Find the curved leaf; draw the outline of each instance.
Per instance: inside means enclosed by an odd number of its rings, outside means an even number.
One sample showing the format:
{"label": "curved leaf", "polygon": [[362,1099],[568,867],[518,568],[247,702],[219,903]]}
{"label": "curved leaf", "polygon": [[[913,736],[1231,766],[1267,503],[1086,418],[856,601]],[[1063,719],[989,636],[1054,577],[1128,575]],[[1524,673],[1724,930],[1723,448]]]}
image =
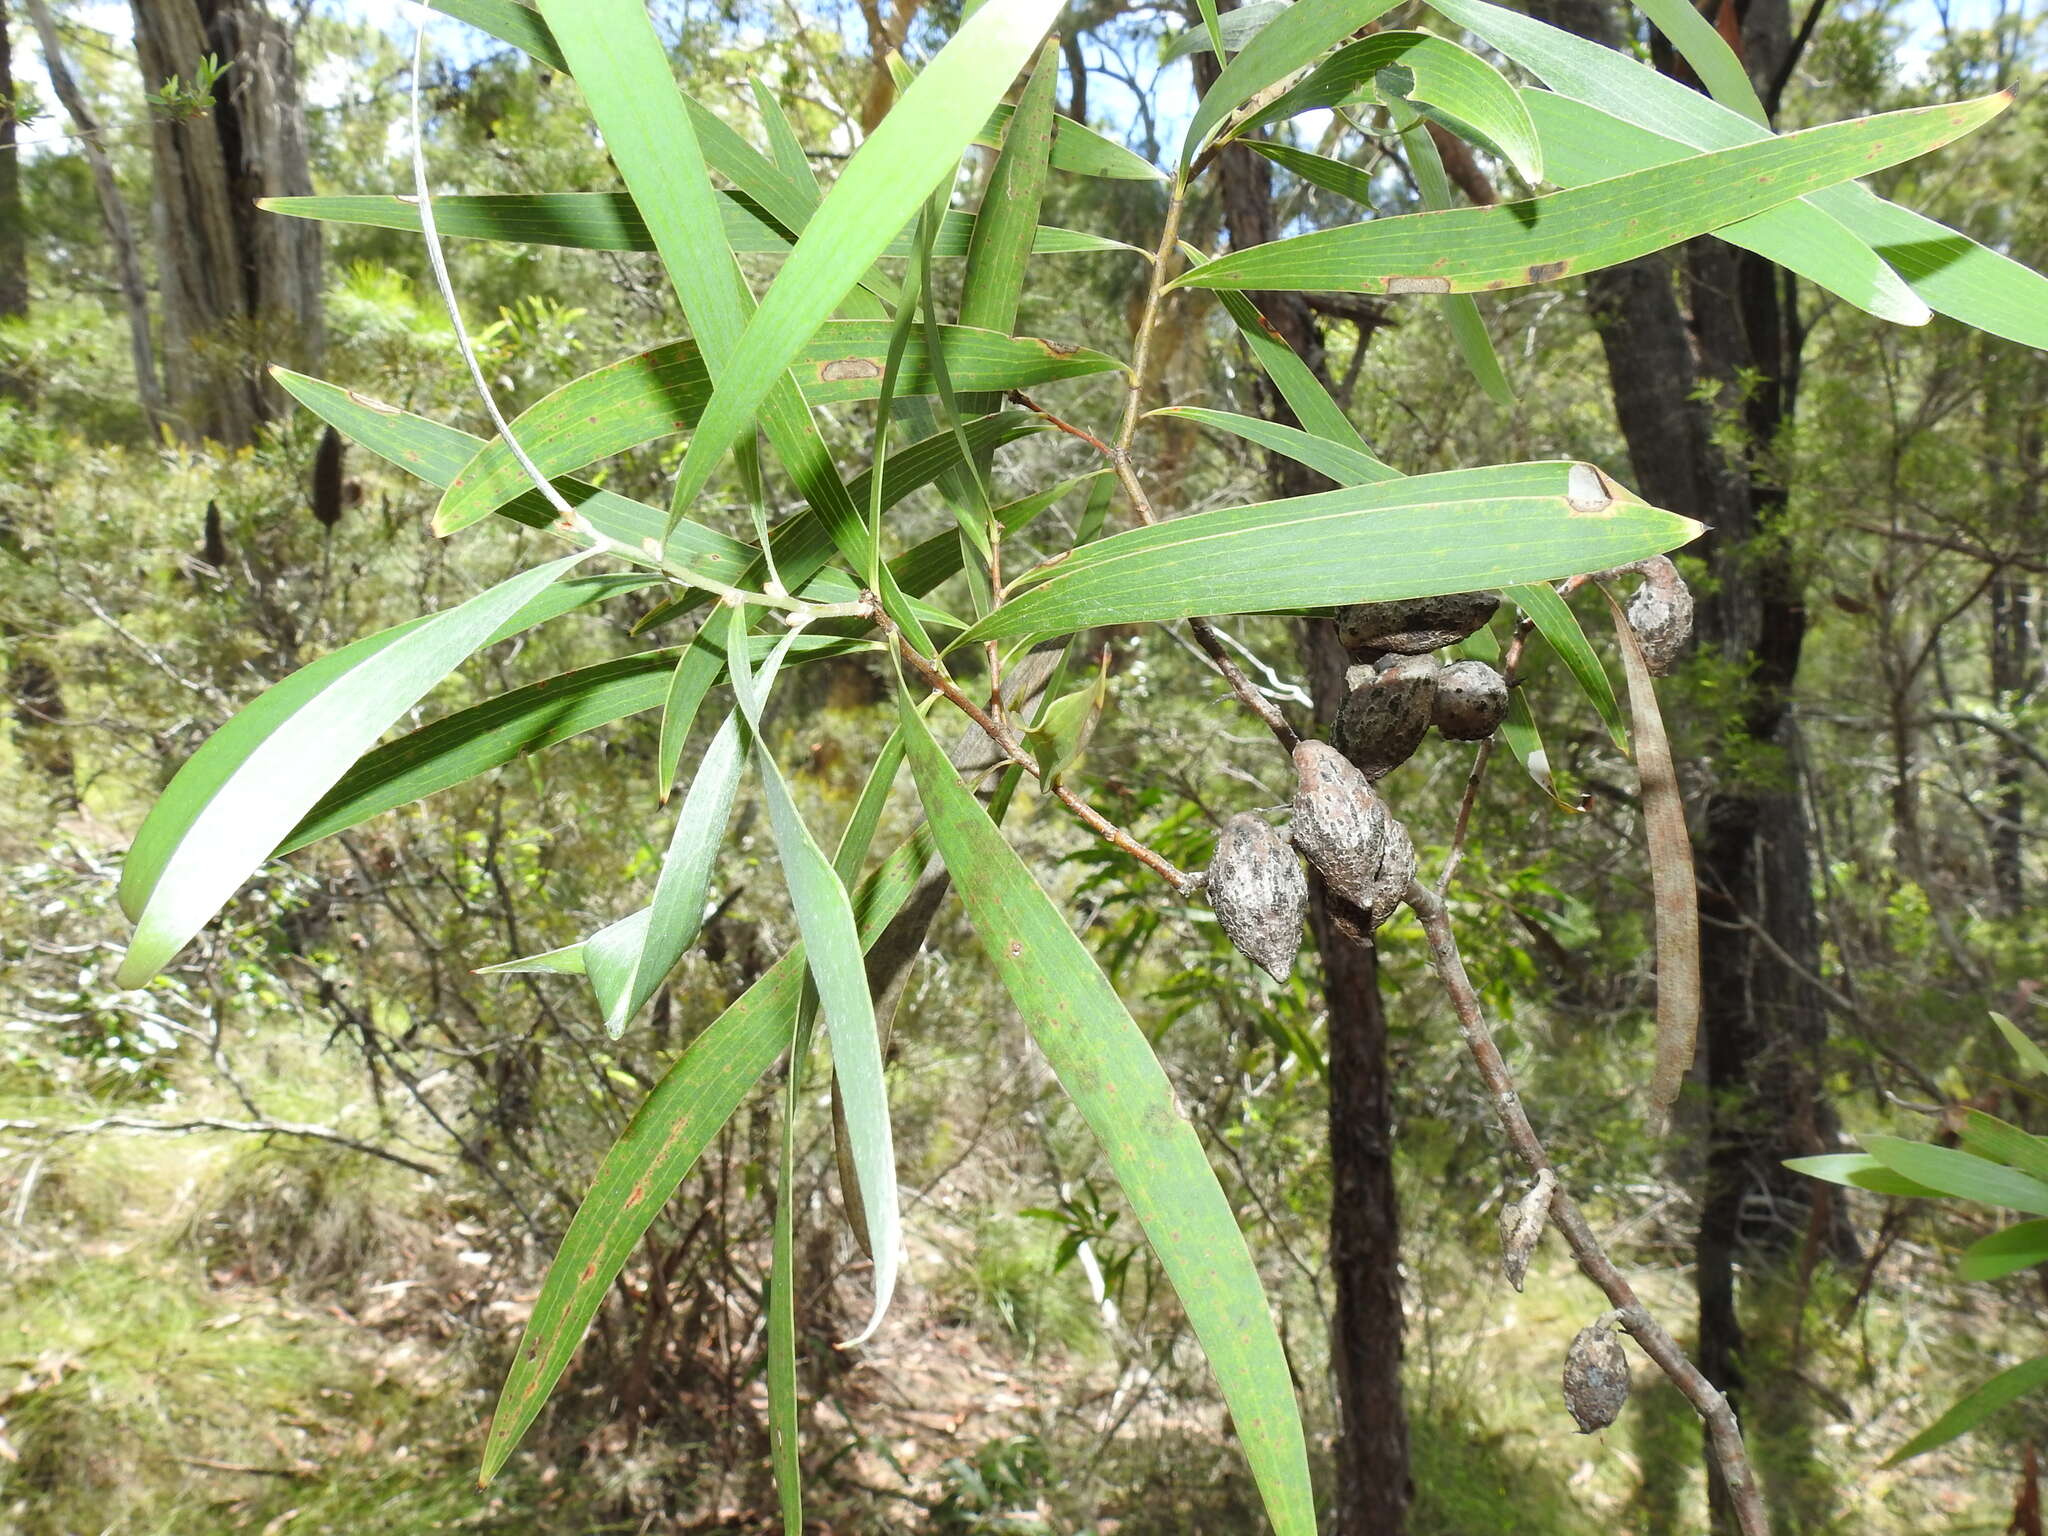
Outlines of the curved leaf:
{"label": "curved leaf", "polygon": [[1761,127],[1768,128],[1768,117],[1742,61],[1714,24],[1689,0],[1634,0],[1637,7],[1667,39],[1715,100]]}
{"label": "curved leaf", "polygon": [[[664,344],[582,376],[529,407],[511,423],[526,454],[550,477],[698,425],[713,389],[695,341],[681,340]],[[1090,349],[962,327],[944,327],[945,353],[955,379],[965,388],[997,391],[1116,369],[1117,360]],[[891,329],[886,321],[829,321],[800,350],[793,366],[805,377],[804,395],[811,405],[872,399],[881,382]],[[527,483],[523,470],[502,441],[493,439],[453,478],[436,516],[436,530],[445,533],[470,525],[519,493]],[[930,393],[935,389],[924,339],[913,335],[906,349],[896,393]]]}
{"label": "curved leaf", "polygon": [[1967,1152],[1884,1135],[1870,1135],[1863,1138],[1865,1151],[1888,1169],[1917,1184],[1949,1196],[2038,1215],[2048,1215],[2048,1183]]}
{"label": "curved leaf", "polygon": [[1357,203],[1370,210],[1375,204],[1371,174],[1362,168],[1290,145],[1264,139],[1243,140],[1246,146],[1311,184]]}
{"label": "curved leaf", "polygon": [[138,906],[135,931],[115,979],[123,987],[141,986],[195,936],[347,767],[463,660],[495,638],[554,582],[587,556],[581,552],[522,573],[453,608],[347,647],[278,685],[216,736],[172,779],[136,838],[139,873],[123,899]]}
{"label": "curved leaf", "polygon": [[1959,1274],[1966,1281],[1984,1281],[2048,1262],[2048,1219],[2035,1219],[2009,1226],[1978,1240],[1965,1249],[1960,1259]]}
{"label": "curved leaf", "polygon": [[1371,484],[1401,477],[1398,473],[1361,450],[1268,419],[1199,407],[1174,406],[1157,409],[1151,415],[1185,419],[1229,433],[1300,462],[1340,484]]}
{"label": "curved leaf", "polygon": [[1649,506],[1587,465],[1556,462],[1494,467],[1399,479],[1287,500],[1197,514],[1104,538],[1045,568],[1028,587],[974,626],[961,640],[1042,638],[1108,623],[1161,622],[1213,613],[1292,612],[1344,603],[1390,600],[1494,588],[1611,567],[1686,544],[1702,531],[1695,522]]}
{"label": "curved leaf", "polygon": [[991,0],[967,19],[843,168],[741,335],[691,440],[677,477],[676,506],[688,505],[708,482],[714,466],[756,414],[808,341],[933,190],[953,173],[965,148],[1040,41],[1060,6],[1060,0]]}
{"label": "curved leaf", "polygon": [[1317,1526],[1304,1439],[1290,1375],[1255,1265],[1210,1164],[1147,1040],[1090,954],[957,775],[904,691],[899,688],[899,711],[907,752],[933,834],[981,943],[1052,1069],[1087,1121],[1170,1280],[1214,1372],[1277,1536],[1313,1536]]}
{"label": "curved leaf", "polygon": [[1860,1188],[1895,1197],[1916,1198],[1940,1198],[1940,1192],[1898,1174],[1870,1155],[1860,1154],[1828,1154],[1784,1160],[1784,1166],[1796,1172],[1848,1187]]}
{"label": "curved leaf", "polygon": [[1889,1468],[1962,1436],[2011,1403],[2048,1383],[2048,1356],[2041,1356],[2006,1370],[1965,1396],[1924,1432],[1910,1440],[1882,1464]]}
{"label": "curved leaf", "polygon": [[1628,730],[1609,677],[1570,606],[1550,585],[1539,583],[1511,587],[1503,594],[1527,614],[1544,638],[1563,661],[1606,726],[1616,749],[1626,756],[1631,752]]}
{"label": "curved leaf", "polygon": [[[1860,184],[1847,183],[1820,190],[1809,198],[1877,252],[1936,311],[1992,333],[2039,348],[2048,348],[2048,278],[1937,222],[1881,198]],[[1623,54],[1480,0],[1431,0],[1431,7],[1529,69],[1554,90],[1697,149],[1717,149],[1767,140],[1768,131],[1698,92]]]}
{"label": "curved leaf", "polygon": [[1392,9],[1396,0],[1297,0],[1282,14],[1275,17],[1244,45],[1198,102],[1183,143],[1180,163],[1185,170],[1231,115],[1268,88],[1314,62],[1325,51]]}
{"label": "curved leaf", "polygon": [[1375,293],[1435,293],[1513,288],[1614,265],[1728,225],[1808,193],[1915,157],[1963,136],[2007,108],[2012,98],[2000,92],[1974,101],[1912,109],[1820,127],[1653,167],[1583,187],[1504,204],[1420,213],[1315,232],[1234,252],[1180,274],[1169,286],[1274,290],[1327,290]]}
{"label": "curved leaf", "polygon": [[[1217,296],[1245,340],[1254,357],[1306,431],[1372,458],[1377,457],[1324,385],[1245,294],[1222,289]],[[1383,479],[1397,473],[1389,470]]]}

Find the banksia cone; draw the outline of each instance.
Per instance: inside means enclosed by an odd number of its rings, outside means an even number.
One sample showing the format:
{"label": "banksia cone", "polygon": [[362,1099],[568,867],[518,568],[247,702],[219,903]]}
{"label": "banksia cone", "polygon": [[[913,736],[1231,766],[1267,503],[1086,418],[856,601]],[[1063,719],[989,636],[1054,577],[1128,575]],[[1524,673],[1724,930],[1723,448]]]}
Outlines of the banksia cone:
{"label": "banksia cone", "polygon": [[1385,666],[1351,692],[1340,713],[1334,734],[1345,755],[1372,781],[1382,778],[1411,757],[1425,736],[1432,719],[1440,666],[1432,656],[1405,656]]}
{"label": "banksia cone", "polygon": [[1691,637],[1695,604],[1690,589],[1668,557],[1655,556],[1638,566],[1645,579],[1627,603],[1626,616],[1638,639],[1652,675],[1666,675]]}
{"label": "banksia cone", "polygon": [[1452,740],[1479,741],[1491,736],[1506,718],[1509,702],[1506,680],[1487,663],[1475,660],[1461,660],[1444,667],[1438,675],[1433,704],[1433,721],[1442,736]]}
{"label": "banksia cone", "polygon": [[1582,1433],[1593,1433],[1614,1423],[1629,1395],[1629,1369],[1625,1351],[1605,1319],[1580,1331],[1570,1345],[1563,1373],[1563,1394],[1567,1406]]}
{"label": "banksia cone", "polygon": [[1500,605],[1496,593],[1476,592],[1390,602],[1351,605],[1338,609],[1337,620],[1340,642],[1358,659],[1371,659],[1388,652],[1410,655],[1425,654],[1465,639],[1490,620]]}
{"label": "banksia cone", "polygon": [[1244,813],[1229,818],[1220,837],[1205,882],[1211,905],[1230,942],[1277,981],[1284,981],[1290,972],[1301,941],[1308,896],[1306,880],[1296,854],[1284,838],[1256,814]]}
{"label": "banksia cone", "polygon": [[1333,747],[1318,741],[1304,741],[1294,751],[1298,780],[1293,806],[1292,840],[1335,894],[1370,911],[1390,817],[1364,776]]}
{"label": "banksia cone", "polygon": [[312,510],[316,520],[329,529],[333,528],[342,514],[344,496],[343,485],[344,443],[337,431],[331,425],[325,429],[316,451],[312,477]]}

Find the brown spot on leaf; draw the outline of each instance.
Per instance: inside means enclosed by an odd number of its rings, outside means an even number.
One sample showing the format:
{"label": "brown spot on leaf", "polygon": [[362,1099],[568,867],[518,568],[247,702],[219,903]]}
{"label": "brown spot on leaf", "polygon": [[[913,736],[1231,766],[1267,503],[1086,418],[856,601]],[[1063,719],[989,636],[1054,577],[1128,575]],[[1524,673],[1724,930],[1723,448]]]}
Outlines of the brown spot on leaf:
{"label": "brown spot on leaf", "polygon": [[598,1265],[596,1261],[592,1260],[586,1266],[581,1276],[581,1282],[587,1283],[594,1279],[597,1273]]}
{"label": "brown spot on leaf", "polygon": [[881,377],[884,371],[883,366],[872,358],[857,357],[836,359],[823,364],[818,371],[822,382],[856,381]]}
{"label": "brown spot on leaf", "polygon": [[1021,941],[1012,940],[1009,946],[1009,952],[1012,958],[1020,958],[1024,953],[1024,947]]}
{"label": "brown spot on leaf", "polygon": [[1080,350],[1078,344],[1052,340],[1041,340],[1040,344],[1051,356],[1062,358],[1073,356]]}
{"label": "brown spot on leaf", "polygon": [[346,393],[349,399],[360,406],[380,414],[391,415],[403,414],[400,408],[353,389],[348,389]]}
{"label": "brown spot on leaf", "polygon": [[1425,293],[1441,294],[1452,291],[1450,279],[1440,276],[1393,276],[1386,280],[1386,292],[1391,295],[1398,294]]}
{"label": "brown spot on leaf", "polygon": [[646,1196],[646,1185],[643,1181],[635,1184],[624,1205],[628,1208],[638,1205]]}
{"label": "brown spot on leaf", "polygon": [[1546,282],[1561,276],[1568,270],[1569,264],[1568,259],[1532,264],[1527,269],[1527,275],[1531,282]]}

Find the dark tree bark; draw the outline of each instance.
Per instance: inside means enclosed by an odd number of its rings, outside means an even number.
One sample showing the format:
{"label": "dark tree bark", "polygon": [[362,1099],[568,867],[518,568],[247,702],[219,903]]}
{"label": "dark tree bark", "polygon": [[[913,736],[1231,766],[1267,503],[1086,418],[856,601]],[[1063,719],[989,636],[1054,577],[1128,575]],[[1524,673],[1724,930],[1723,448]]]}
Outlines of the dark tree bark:
{"label": "dark tree bark", "polygon": [[186,436],[247,445],[278,403],[262,367],[272,360],[314,366],[322,345],[321,264],[318,224],[268,215],[254,205],[263,196],[307,194],[312,190],[290,33],[260,0],[132,0],[138,60],[147,90],[160,91],[175,76],[189,89],[208,54],[231,66],[214,87],[214,105],[194,112],[156,111],[152,118],[156,229],[169,403],[178,427]]}
{"label": "dark tree bark", "polygon": [[74,79],[46,0],[27,0],[51,85],[76,130],[81,153],[86,157],[112,252],[127,320],[138,401],[154,438],[163,419],[165,408],[155,357],[149,303],[137,241],[110,161],[100,141],[100,125]]}
{"label": "dark tree bark", "polygon": [[[1327,1013],[1332,1193],[1330,1260],[1336,1299],[1331,1349],[1340,1415],[1333,1536],[1401,1536],[1412,1500],[1407,1419],[1402,1395],[1403,1319],[1399,1266],[1400,1230],[1385,1009],[1379,988],[1376,949],[1346,936],[1333,921],[1332,898],[1313,877],[1310,920],[1324,980]],[[1232,249],[1268,242],[1276,233],[1269,161],[1240,145],[1224,150],[1215,167]],[[1329,726],[1344,701],[1348,658],[1328,622],[1302,623],[1298,639],[1319,726]],[[1257,293],[1250,295],[1277,331],[1329,386],[1327,355],[1315,312],[1302,294]],[[1276,496],[1294,496],[1330,488],[1332,483],[1283,455],[1268,459],[1269,481]],[[1262,411],[1272,420],[1298,425],[1284,401],[1271,389],[1262,391]],[[1216,74],[1212,55],[1197,54],[1197,82],[1204,90]]]}
{"label": "dark tree bark", "polygon": [[[0,0],[0,319],[22,317],[28,312],[27,230],[20,188],[10,30],[11,19],[5,0]],[[0,373],[0,388],[8,387],[5,375]]]}
{"label": "dark tree bark", "polygon": [[[1768,542],[1785,499],[1759,462],[1795,409],[1802,338],[1790,280],[1762,258],[1704,238],[1678,252],[1587,275],[1586,299],[1603,344],[1617,413],[1638,486],[1655,503],[1700,519],[1712,530],[1701,547],[1715,579],[1699,610],[1699,643],[1747,681],[1722,759],[1752,765],[1711,787],[1697,833],[1705,990],[1700,1039],[1707,1093],[1707,1157],[1697,1246],[1701,1368],[1741,1408],[1759,1367],[1750,1354],[1736,1287],[1737,1270],[1756,1276],[1761,1298],[1812,1220],[1824,1223],[1835,1247],[1852,1242],[1833,1207],[1815,1210],[1813,1188],[1781,1168],[1783,1158],[1830,1148],[1836,1120],[1821,1083],[1827,1019],[1818,989],[1819,937],[1810,881],[1808,816],[1794,767],[1799,746],[1790,701],[1807,625],[1799,576]],[[1760,89],[1776,79],[1793,46],[1784,0],[1738,0],[1741,50]],[[1536,16],[1613,47],[1622,37],[1608,0],[1533,0]],[[1725,1488],[1709,1473],[1715,1529],[1733,1529]],[[1759,1418],[1800,1395],[1760,1390],[1747,1401]],[[1740,446],[1725,446],[1713,429],[1731,415],[1744,429]]]}

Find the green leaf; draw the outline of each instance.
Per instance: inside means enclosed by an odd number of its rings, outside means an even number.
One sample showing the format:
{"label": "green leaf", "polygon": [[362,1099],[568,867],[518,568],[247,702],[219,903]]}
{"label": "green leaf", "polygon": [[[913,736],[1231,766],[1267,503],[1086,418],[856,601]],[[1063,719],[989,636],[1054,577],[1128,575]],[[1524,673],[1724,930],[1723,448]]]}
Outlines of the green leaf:
{"label": "green leaf", "polygon": [[[1834,216],[1809,201],[1800,199],[1714,231],[1714,237],[1752,251],[1794,271],[1874,315],[1899,324],[1924,325],[1933,312],[1890,266]],[[1582,185],[1686,158],[1695,151],[1686,144],[1649,132],[1606,112],[1551,91],[1530,89],[1522,93],[1545,146],[1552,179],[1562,186]]]}
{"label": "green leaf", "polygon": [[1252,0],[1215,18],[1218,31],[1213,34],[1209,27],[1210,18],[1205,10],[1203,27],[1186,29],[1170,40],[1161,52],[1161,63],[1169,63],[1198,52],[1216,52],[1218,32],[1223,52],[1231,53],[1241,50],[1247,41],[1289,8],[1289,0]]}
{"label": "green leaf", "polygon": [[1984,1281],[2048,1262],[2048,1220],[2035,1219],[2009,1226],[1972,1243],[1963,1251],[1959,1266],[1960,1277],[1966,1281]]}
{"label": "green leaf", "polygon": [[717,461],[752,420],[809,340],[935,187],[952,175],[965,148],[1038,43],[1060,6],[1060,0],[993,0],[966,21],[847,163],[746,327],[693,434],[677,479],[676,506],[688,505],[709,480]]}
{"label": "green leaf", "polygon": [[1997,1411],[2048,1383],[2048,1356],[2040,1356],[2006,1370],[1966,1395],[1926,1430],[1911,1439],[1881,1465],[1888,1468],[1948,1443],[1977,1427]]}
{"label": "green leaf", "polygon": [[1105,710],[1108,697],[1108,649],[1104,649],[1096,678],[1090,684],[1054,699],[1046,705],[1039,720],[1025,731],[1025,739],[1039,767],[1042,784],[1055,785],[1083,756]]}
{"label": "green leaf", "polygon": [[1629,733],[1610,680],[1570,606],[1550,585],[1538,583],[1511,587],[1504,594],[1528,615],[1539,631],[1563,661],[1600,716],[1618,752],[1630,754]]}
{"label": "green leaf", "polygon": [[[549,478],[698,425],[713,391],[695,341],[681,340],[664,344],[584,375],[540,400],[511,423],[522,448]],[[1118,361],[1094,350],[958,327],[944,327],[945,353],[955,379],[968,389],[1001,390],[1117,369]],[[805,379],[804,394],[813,405],[873,399],[882,381],[890,330],[888,321],[828,321],[799,350],[795,365]],[[454,477],[436,515],[435,528],[444,535],[469,525],[505,503],[530,483],[503,440],[493,439]],[[897,383],[898,395],[935,391],[926,341],[912,335]]]}
{"label": "green leaf", "polygon": [[[800,945],[788,952],[702,1033],[665,1074],[606,1156],[549,1269],[500,1397],[486,1443],[482,1475],[486,1482],[496,1475],[545,1402],[622,1267],[700,1154],[725,1125],[745,1095],[790,1044],[807,966]],[[871,947],[907,900],[934,851],[928,832],[920,830],[892,853],[861,886],[853,899],[862,944]]]}
{"label": "green leaf", "polygon": [[1185,170],[1228,118],[1257,95],[1313,62],[1328,49],[1391,9],[1396,0],[1298,0],[1249,39],[1198,102],[1182,147],[1181,166]]}
{"label": "green leaf", "polygon": [[[1141,156],[1083,124],[1062,115],[1056,118],[1050,165],[1068,173],[1106,179],[1156,181],[1164,179],[1162,172]],[[972,143],[993,149],[1001,144],[1015,108],[1005,103],[996,106]]]}
{"label": "green leaf", "polygon": [[899,689],[899,714],[912,768],[937,843],[984,949],[1052,1069],[1087,1121],[1170,1281],[1216,1376],[1277,1536],[1314,1536],[1315,1504],[1291,1377],[1251,1255],[1202,1148],[1150,1046],[1095,961],[947,761],[905,691]]}
{"label": "green leaf", "polygon": [[120,987],[140,987],[194,937],[357,757],[472,653],[500,637],[543,592],[586,556],[582,552],[521,573],[458,606],[332,653],[269,690],[220,731],[173,778],[139,831],[129,857],[137,872],[123,877],[123,906],[134,906],[136,929],[115,979]]}
{"label": "green leaf", "polygon": [[[434,199],[435,224],[441,236],[602,251],[652,251],[655,243],[630,195],[621,192],[451,195]],[[407,195],[378,194],[266,198],[258,206],[281,215],[349,225],[408,231],[420,229],[417,203]],[[718,195],[724,239],[735,253],[782,254],[794,243],[777,222],[760,217],[754,199],[728,192]],[[1031,253],[1039,255],[1138,252],[1136,247],[1108,237],[1061,227],[1039,225],[1031,233]],[[934,241],[933,256],[953,260],[968,254],[978,222],[974,213],[949,211]],[[909,254],[909,235],[900,233],[881,254],[897,258]]]}
{"label": "green leaf", "polygon": [[1103,624],[1157,622],[1215,613],[1294,612],[1345,603],[1392,600],[1487,589],[1602,569],[1677,547],[1699,536],[1699,524],[1649,506],[1589,466],[1561,461],[1448,472],[1184,517],[1102,538],[1043,570],[1028,587],[974,626],[962,640],[1042,638]]}
{"label": "green leaf", "polygon": [[783,178],[794,186],[808,189],[816,200],[822,200],[823,190],[800,138],[772,89],[757,75],[749,75],[749,86],[768,136],[774,165]]}
{"label": "green leaf", "polygon": [[[1047,180],[1054,119],[1054,90],[1059,68],[1059,44],[1050,40],[1043,48],[1024,89],[984,191],[962,278],[958,323],[1006,334],[1014,331],[1023,284]],[[998,408],[1000,396],[970,393],[962,397],[961,409],[972,416]]]}
{"label": "green leaf", "polygon": [[1245,295],[1224,289],[1216,295],[1246,341],[1254,357],[1306,431],[1375,459],[1372,450],[1319,379]]}
{"label": "green leaf", "polygon": [[[1528,699],[1529,689],[1518,687],[1510,690],[1508,714],[1501,727],[1501,735],[1533,783],[1562,811],[1575,814],[1584,809],[1560,788]],[[1502,671],[1503,652],[1498,638],[1490,627],[1483,626],[1459,646],[1459,653],[1484,662]]]}
{"label": "green leaf", "polygon": [[1865,1150],[1890,1170],[1915,1183],[1949,1196],[2038,1215],[2048,1215],[2048,1184],[1964,1151],[1882,1135],[1863,1137]]}
{"label": "green leaf", "polygon": [[466,22],[528,53],[554,69],[566,71],[567,64],[542,17],[522,0],[427,0],[433,9]]}
{"label": "green leaf", "polygon": [[[607,1033],[615,1040],[656,992],[696,938],[702,922],[712,868],[729,822],[743,766],[741,721],[736,712],[728,715],[701,757],[681,807],[650,905],[593,935],[585,944],[585,967],[600,1006]],[[778,647],[763,665],[758,687],[766,694],[785,653]]]}
{"label": "green leaf", "polygon": [[[1438,299],[1467,368],[1491,400],[1504,407],[1512,409],[1515,399],[1476,301],[1468,294],[1443,294]],[[1395,104],[1393,115],[1407,156],[1427,208],[1439,210],[1455,206],[1440,154],[1421,117],[1404,103]]]}
{"label": "green leaf", "polygon": [[2023,1071],[2031,1075],[2048,1075],[2048,1054],[2032,1041],[2007,1017],[1994,1011],[1990,1013],[1991,1020],[2013,1050]]}
{"label": "green leaf", "polygon": [[847,889],[802,820],[777,764],[761,733],[761,695],[744,659],[747,617],[744,609],[732,609],[727,632],[733,690],[747,725],[770,814],[770,824],[812,975],[831,1035],[835,1078],[844,1104],[867,1222],[868,1249],[873,1259],[873,1307],[867,1324],[849,1343],[862,1343],[877,1330],[893,1295],[900,1248],[900,1217],[888,1104],[878,1031],[862,958],[863,950]]}
{"label": "green leaf", "polygon": [[1266,419],[1199,407],[1169,406],[1148,414],[1193,421],[1234,435],[1300,462],[1342,485],[1369,484],[1400,478],[1400,474],[1361,450]]}
{"label": "green leaf", "polygon": [[1493,66],[1456,44],[1426,32],[1400,30],[1377,33],[1345,47],[1322,62],[1307,78],[1247,118],[1241,130],[1246,132],[1314,110],[1330,110],[1347,103],[1404,102],[1438,117],[1447,129],[1494,152],[1532,185],[1545,179],[1543,155],[1534,124],[1518,92]]}
{"label": "green leaf", "polygon": [[[2038,348],[2048,348],[2048,278],[1934,221],[1884,200],[1851,182],[1816,192],[1809,200],[1871,246],[1932,309],[1984,330]],[[1479,0],[1432,0],[1432,7],[1526,67],[1558,93],[1625,117],[1632,123],[1697,149],[1719,149],[1768,139],[1765,129],[1650,67],[1607,48]]]}
{"label": "green leaf", "polygon": [[1668,40],[1716,101],[1767,130],[1769,119],[1741,60],[1709,19],[1689,0],[1634,0],[1637,6]]}
{"label": "green leaf", "polygon": [[[1311,184],[1355,202],[1368,209],[1374,206],[1372,176],[1361,168],[1290,145],[1263,139],[1243,140],[1246,146]],[[438,223],[440,201],[436,205]]]}
{"label": "green leaf", "polygon": [[1523,286],[1610,266],[1714,230],[1826,186],[1921,155],[1968,133],[2005,109],[2011,98],[2001,93],[1968,102],[1912,109],[1820,127],[1631,173],[1589,186],[1504,204],[1421,213],[1318,231],[1231,253],[1182,274],[1168,286],[1394,293],[1480,291]]}
{"label": "green leaf", "polygon": [[1984,1112],[1972,1109],[1966,1115],[1960,1141],[1968,1151],[1994,1160],[2044,1183],[2048,1183],[2048,1139],[2035,1136]]}
{"label": "green leaf", "polygon": [[1918,1198],[1940,1198],[1940,1191],[1918,1183],[1894,1171],[1867,1154],[1829,1154],[1785,1160],[1784,1166],[1794,1171],[1829,1182],[1897,1197]]}

